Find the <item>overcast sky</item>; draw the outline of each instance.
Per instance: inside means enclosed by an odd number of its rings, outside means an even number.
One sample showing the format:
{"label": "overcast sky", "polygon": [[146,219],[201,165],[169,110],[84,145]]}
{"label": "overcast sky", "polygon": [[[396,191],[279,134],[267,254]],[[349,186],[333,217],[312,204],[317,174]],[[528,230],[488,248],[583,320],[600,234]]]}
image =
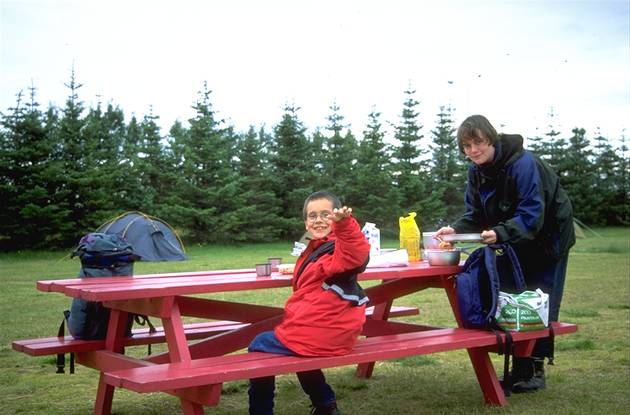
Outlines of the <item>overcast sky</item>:
{"label": "overcast sky", "polygon": [[415,89],[425,135],[429,135],[440,105],[453,105],[457,124],[473,112],[486,115],[499,131],[529,135],[546,132],[551,107],[557,115],[556,128],[568,136],[572,127],[584,127],[591,138],[599,126],[605,136],[615,139],[629,134],[630,104],[630,21],[628,0],[492,0],[476,1],[454,0],[414,1],[325,0],[313,1],[243,0],[192,1],[0,0],[0,113],[15,105],[17,92],[36,86],[38,102],[63,107],[69,92],[67,87],[73,65],[81,98],[88,107],[99,101],[120,106],[128,118],[133,114],[140,118],[151,111],[159,117],[163,135],[177,118],[184,122],[193,115],[191,108],[207,80],[216,114],[243,132],[250,125],[271,127],[279,122],[286,103],[300,107],[299,116],[310,130],[325,126],[331,104],[336,103],[357,136],[362,132],[372,108],[382,113],[382,122],[398,123],[407,87]]}

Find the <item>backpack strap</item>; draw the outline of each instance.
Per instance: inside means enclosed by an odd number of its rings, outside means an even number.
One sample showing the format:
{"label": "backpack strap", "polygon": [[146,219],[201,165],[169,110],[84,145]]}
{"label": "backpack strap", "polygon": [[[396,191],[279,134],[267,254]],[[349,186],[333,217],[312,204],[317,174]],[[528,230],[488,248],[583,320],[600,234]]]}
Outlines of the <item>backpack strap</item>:
{"label": "backpack strap", "polygon": [[[61,374],[65,373],[65,353],[58,353],[56,359],[56,363],[57,369],[56,373]],[[64,318],[61,323],[57,335],[59,337],[65,337],[65,323],[67,319],[70,314],[70,310],[63,311]],[[74,375],[75,371],[75,367],[74,363],[75,359],[75,355],[72,351],[70,354],[70,360],[69,373]]]}
{"label": "backpack strap", "polygon": [[[497,251],[502,250],[504,255],[506,253],[510,261],[515,288],[519,291],[524,291],[526,288],[522,271],[516,255],[512,248],[509,244],[494,244],[486,247],[485,264],[489,277],[490,288],[492,292],[498,292],[500,288],[500,277],[498,273],[496,261]],[[504,359],[503,378],[502,387],[505,395],[510,396],[511,392],[512,380],[509,373],[510,361],[510,357],[513,351],[513,341],[511,333],[507,330],[503,329],[497,325],[494,315],[488,316],[488,324],[490,328],[497,337],[497,342],[499,355],[504,354]],[[497,298],[491,294],[491,310],[496,310],[497,304]],[[505,345],[499,333],[502,332],[505,336]]]}
{"label": "backpack strap", "polygon": [[494,327],[494,312],[497,308],[497,298],[500,287],[500,277],[498,273],[496,261],[496,252],[497,248],[494,246],[488,246],[484,248],[484,263],[486,271],[488,274],[490,293],[497,293],[494,295],[490,294],[490,303],[488,309],[492,311],[486,318],[487,321],[485,322],[488,327]]}
{"label": "backpack strap", "polygon": [[[505,335],[505,346],[503,350],[504,358],[503,379],[503,383],[502,385],[505,396],[510,396],[511,394],[512,381],[509,370],[510,364],[510,357],[512,353],[512,349],[513,341],[511,333],[507,330],[502,330]],[[501,354],[501,351],[498,353]]]}
{"label": "backpack strap", "polygon": [[[511,334],[509,331],[502,328],[495,323],[489,328],[495,335],[498,347],[498,354],[504,356],[503,376],[502,387],[505,395],[509,397],[511,393],[512,381],[509,370],[510,364],[510,358],[513,352],[513,339]],[[502,340],[501,333],[505,334],[505,342]]]}
{"label": "backpack strap", "polygon": [[316,249],[303,261],[298,270],[296,274],[296,280],[298,279],[305,268],[308,264],[314,261],[318,258],[325,254],[331,254],[334,250],[335,245],[335,241],[331,240],[324,243]]}
{"label": "backpack strap", "polygon": [[[155,333],[156,329],[152,323],[147,315],[139,314],[134,314],[132,319],[131,321],[132,325],[134,321],[139,324],[139,325],[144,326],[145,324],[149,326],[149,333]],[[147,346],[148,350],[148,355],[152,355],[152,350],[150,342]],[[131,326],[129,329],[131,335]]]}
{"label": "backpack strap", "polygon": [[485,260],[486,269],[491,275],[491,280],[496,281],[498,285],[500,281],[496,263],[496,256],[500,251],[503,255],[507,254],[511,267],[511,272],[515,289],[520,292],[527,290],[524,275],[517,256],[510,244],[493,244],[486,247],[490,251],[486,251]]}
{"label": "backpack strap", "polygon": [[507,252],[510,262],[512,266],[512,273],[516,289],[521,292],[526,290],[526,285],[524,275],[517,256],[515,252],[510,244],[504,244],[504,252]]}
{"label": "backpack strap", "polygon": [[553,325],[549,321],[548,329],[549,327],[550,354],[548,357],[548,365],[554,365],[555,342],[555,333]]}
{"label": "backpack strap", "polygon": [[[65,355],[62,353],[57,354],[56,363],[57,369],[56,373],[60,374],[64,374],[65,362]],[[57,337],[65,337],[65,321],[70,311],[66,310],[62,313],[64,313],[64,318],[61,323],[58,330]]]}

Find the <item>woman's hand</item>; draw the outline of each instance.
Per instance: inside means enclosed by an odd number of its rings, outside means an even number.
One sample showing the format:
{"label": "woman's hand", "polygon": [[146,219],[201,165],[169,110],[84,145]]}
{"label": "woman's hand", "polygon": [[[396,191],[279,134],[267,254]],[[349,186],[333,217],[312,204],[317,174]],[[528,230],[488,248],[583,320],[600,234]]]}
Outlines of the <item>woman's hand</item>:
{"label": "woman's hand", "polygon": [[497,235],[495,231],[493,230],[486,230],[488,231],[484,231],[481,233],[482,243],[487,244],[492,244],[497,242]]}
{"label": "woman's hand", "polygon": [[345,206],[341,207],[343,208],[334,208],[332,217],[333,221],[337,222],[347,217],[351,216],[352,210],[352,208]]}
{"label": "woman's hand", "polygon": [[433,236],[434,239],[439,239],[437,238],[443,235],[453,234],[456,232],[455,231],[452,227],[448,226],[440,228],[438,231],[437,230]]}

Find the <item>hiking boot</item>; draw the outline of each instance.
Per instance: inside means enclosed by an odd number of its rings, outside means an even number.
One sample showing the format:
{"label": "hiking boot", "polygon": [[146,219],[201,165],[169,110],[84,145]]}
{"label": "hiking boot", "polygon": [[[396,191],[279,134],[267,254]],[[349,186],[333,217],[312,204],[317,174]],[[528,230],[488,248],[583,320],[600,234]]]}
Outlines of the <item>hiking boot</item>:
{"label": "hiking boot", "polygon": [[310,413],[310,415],[341,415],[341,412],[339,411],[335,402],[325,406],[317,406],[313,407]]}
{"label": "hiking boot", "polygon": [[[531,358],[526,358],[514,357],[512,361],[512,367],[508,374],[510,382],[510,386],[517,382],[529,379],[533,376],[533,362]],[[503,388],[505,381],[504,376],[499,376],[499,382]]]}
{"label": "hiking boot", "polygon": [[530,367],[532,372],[531,376],[518,380],[515,379],[511,389],[513,393],[527,393],[536,391],[545,388],[544,358],[529,358],[531,362]]}

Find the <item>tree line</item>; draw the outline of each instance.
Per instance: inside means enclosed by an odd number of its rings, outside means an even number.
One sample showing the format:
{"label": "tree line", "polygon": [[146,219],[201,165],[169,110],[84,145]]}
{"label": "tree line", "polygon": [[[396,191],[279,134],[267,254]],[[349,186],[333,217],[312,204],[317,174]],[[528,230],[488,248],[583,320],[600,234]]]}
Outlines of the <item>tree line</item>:
{"label": "tree line", "polygon": [[[329,189],[351,207],[360,222],[375,222],[385,236],[398,235],[398,217],[415,210],[421,230],[433,230],[462,214],[467,164],[457,148],[452,107],[440,106],[434,129],[425,132],[414,89],[407,88],[398,123],[394,123],[391,137],[386,131],[380,113],[373,109],[360,138],[351,133],[338,106],[332,104],[326,126],[308,132],[299,116],[299,107],[286,104],[281,119],[270,129],[252,127],[241,133],[217,118],[211,100],[211,92],[205,83],[193,105],[194,114],[185,125],[177,120],[164,136],[157,123],[159,117],[152,114],[126,121],[123,109],[110,103],[87,108],[78,96],[80,86],[72,73],[68,86],[69,94],[62,109],[52,105],[41,111],[34,87],[26,97],[19,93],[15,106],[0,114],[0,248],[4,250],[71,247],[86,233],[94,230],[106,221],[126,211],[137,210],[165,219],[187,243],[233,243],[298,239],[304,231],[301,215],[303,199],[314,190]],[[627,150],[624,136],[617,147],[600,134],[589,140],[584,129],[574,128],[570,137],[563,137],[550,124],[544,137],[528,137],[529,148],[548,161],[558,173],[573,202],[576,217],[589,224],[614,225],[629,224]]]}

